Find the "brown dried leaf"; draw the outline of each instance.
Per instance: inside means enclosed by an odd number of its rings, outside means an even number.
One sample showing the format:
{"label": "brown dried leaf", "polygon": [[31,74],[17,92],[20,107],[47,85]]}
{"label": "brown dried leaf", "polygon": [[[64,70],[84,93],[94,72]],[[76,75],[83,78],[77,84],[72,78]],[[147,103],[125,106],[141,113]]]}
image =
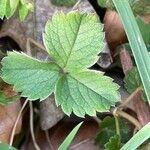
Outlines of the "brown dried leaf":
{"label": "brown dried leaf", "polygon": [[[2,106],[4,105],[0,105],[0,141],[7,142],[7,143],[9,142],[12,130],[13,127],[17,117],[18,113],[21,108],[21,104],[20,101],[17,101],[13,103],[8,105]],[[18,123],[16,130],[16,134],[20,132],[22,123],[22,118],[21,118]]]}
{"label": "brown dried leaf", "polygon": [[116,12],[111,10],[107,10],[104,18],[104,27],[106,34],[106,40],[108,43],[111,49],[112,50],[114,51],[116,47],[125,41],[126,41],[126,37],[123,25],[122,24],[121,20],[119,16]]}

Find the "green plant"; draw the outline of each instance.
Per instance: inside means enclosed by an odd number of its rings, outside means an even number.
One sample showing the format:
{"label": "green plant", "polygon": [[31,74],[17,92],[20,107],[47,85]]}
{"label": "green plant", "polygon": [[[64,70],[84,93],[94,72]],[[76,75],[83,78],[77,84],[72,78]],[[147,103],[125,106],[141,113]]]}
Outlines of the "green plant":
{"label": "green plant", "polygon": [[150,123],[149,123],[146,125],[132,137],[121,149],[122,150],[129,150],[132,149],[130,150],[135,150],[144,142],[150,138],[149,132],[150,130]]}
{"label": "green plant", "polygon": [[17,96],[11,96],[9,97],[4,94],[4,92],[0,91],[0,104],[4,105],[5,103],[5,105],[11,103],[12,103],[18,99],[20,98]]}
{"label": "green plant", "polygon": [[[131,93],[135,91],[136,89],[141,87],[142,90],[143,88],[142,82],[140,76],[136,67],[134,67],[129,71],[128,72],[125,77],[124,80],[125,86],[128,92]],[[143,92],[142,96],[143,94],[143,99],[146,100],[147,100],[144,90]]]}
{"label": "green plant", "polygon": [[[107,150],[111,148],[106,148],[107,147],[111,147],[117,150],[122,144],[127,142],[130,138],[131,137],[131,133],[130,129],[129,124],[125,119],[119,118],[118,117],[119,129],[120,134],[119,136],[116,130],[116,122],[114,117],[112,117],[108,116],[104,118],[100,123],[100,127],[101,129],[96,138],[96,143],[102,147],[102,146],[105,147]],[[111,145],[115,144],[114,145],[114,146]]]}
{"label": "green plant", "polygon": [[44,38],[44,43],[51,58],[51,61],[47,61],[43,62],[29,56],[24,53],[15,52],[8,52],[8,56],[2,60],[2,77],[6,82],[10,84],[14,84],[15,88],[18,92],[22,92],[20,96],[26,97],[30,100],[36,100],[38,99],[43,100],[47,97],[54,92],[57,106],[60,105],[65,113],[69,116],[73,112],[78,116],[82,117],[86,114],[93,116],[95,116],[97,111],[101,112],[108,111],[110,107],[115,105],[115,103],[119,101],[120,97],[118,91],[119,86],[117,84],[113,83],[111,78],[104,76],[103,72],[86,69],[91,66],[96,62],[98,58],[97,56],[100,51],[102,51],[103,45],[104,33],[102,32],[103,26],[99,22],[98,17],[94,14],[90,14],[75,12],[71,12],[66,15],[63,13],[58,13],[52,17],[52,21],[48,21],[45,28]]}
{"label": "green plant", "polygon": [[67,150],[72,141],[77,133],[82,124],[82,122],[78,124],[70,133],[59,147],[58,150]]}
{"label": "green plant", "polygon": [[150,86],[150,66],[149,68],[150,62],[150,57],[148,53],[148,51],[144,42],[141,34],[134,16],[132,12],[131,8],[128,2],[129,1],[123,0],[125,1],[120,1],[120,0],[117,2],[114,0],[113,1],[114,3],[119,14],[120,14],[123,24],[125,28],[126,33],[131,47],[134,58],[139,72],[143,85],[147,98],[149,101],[150,104],[150,90],[149,92]]}
{"label": "green plant", "polygon": [[9,18],[14,14],[17,9],[18,6],[20,20],[23,21],[27,15],[29,11],[33,9],[33,7],[31,3],[27,3],[27,1],[25,0],[1,0],[0,3],[0,18],[3,19],[4,17]]}
{"label": "green plant", "polygon": [[7,144],[0,141],[0,149],[3,150],[17,150],[17,149]]}
{"label": "green plant", "polygon": [[[127,34],[130,45],[132,50],[137,67],[146,93],[149,102],[150,104],[150,90],[149,92],[150,86],[150,59],[147,48],[146,47],[142,37],[136,21],[134,16],[133,15],[131,8],[128,1],[124,0],[123,1],[119,0],[113,0],[113,2],[122,20],[125,30]],[[150,125],[149,123],[146,125],[135,135],[121,148],[121,150],[125,150],[130,149],[134,150],[149,138],[150,136],[148,131],[150,130]]]}

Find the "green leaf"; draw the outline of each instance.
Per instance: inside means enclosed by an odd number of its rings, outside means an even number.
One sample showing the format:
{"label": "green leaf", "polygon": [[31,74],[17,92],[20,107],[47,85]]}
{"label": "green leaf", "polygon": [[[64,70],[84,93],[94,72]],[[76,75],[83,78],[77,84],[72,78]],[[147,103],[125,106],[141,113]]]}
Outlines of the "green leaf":
{"label": "green leaf", "polygon": [[7,3],[6,14],[5,14],[7,18],[10,18],[15,12],[19,3],[19,0],[7,0]]}
{"label": "green leaf", "polygon": [[20,20],[23,21],[27,15],[29,11],[32,11],[33,9],[33,5],[31,3],[27,3],[27,0],[1,0],[0,3],[0,18],[3,19],[5,17],[7,17],[7,19],[11,17],[15,12],[19,4],[19,12]]}
{"label": "green leaf", "polygon": [[142,87],[142,83],[137,69],[135,66],[134,68],[133,68],[129,71],[128,72],[124,79],[125,85],[125,86],[127,89],[129,93],[131,93],[135,91],[138,87]]}
{"label": "green leaf", "polygon": [[150,67],[150,57],[148,51],[144,42],[141,34],[134,16],[132,12],[131,8],[128,2],[129,1],[123,0],[125,1],[117,0],[113,0],[114,3],[119,13],[123,23],[130,45],[132,49],[133,55],[135,59],[136,64],[141,78],[146,95],[149,102],[150,103]]}
{"label": "green leaf", "polygon": [[146,125],[132,137],[120,150],[135,150],[143,143],[150,138],[150,133],[149,135],[150,127],[150,123],[149,123]]}
{"label": "green leaf", "polygon": [[90,115],[91,116],[96,116],[96,111],[101,112],[108,111],[109,107],[114,105],[119,99],[119,95],[118,91],[117,91],[119,87],[117,84],[113,83],[111,78],[104,76],[102,72],[95,71],[89,70],[84,70],[79,72],[68,74],[67,74],[61,77],[56,86],[56,101],[57,105],[61,105],[61,106],[63,110],[66,114],[70,115],[72,111],[78,116],[82,116],[82,117],[86,114]]}
{"label": "green leaf", "polygon": [[24,0],[20,0],[19,5],[19,16],[21,21],[23,21],[26,17],[27,16],[29,11],[33,9],[33,5],[30,3],[28,3]]}
{"label": "green leaf", "polygon": [[14,84],[17,91],[22,92],[21,96],[27,97],[31,100],[39,99],[43,100],[53,92],[55,93],[57,105],[61,105],[65,113],[69,115],[73,112],[79,116],[83,116],[87,113],[88,115],[95,116],[97,111],[107,111],[110,107],[115,105],[116,102],[120,100],[120,96],[118,90],[119,86],[117,84],[113,83],[111,78],[104,76],[102,72],[94,71],[87,70],[87,66],[88,67],[95,63],[98,54],[103,45],[103,41],[104,35],[102,31],[102,27],[99,23],[97,16],[94,14],[89,14],[77,12],[71,12],[65,16],[63,13],[59,13],[53,17],[52,22],[49,22],[46,27],[46,32],[44,37],[46,46],[47,46],[52,62],[45,62],[39,61],[30,57],[23,53],[14,52],[8,53],[8,56],[3,59],[2,64],[2,76],[4,80],[10,84]]}
{"label": "green leaf", "polygon": [[137,17],[136,20],[138,24],[140,30],[144,41],[146,43],[150,43],[150,24],[149,24],[145,22],[144,23],[144,19],[143,21],[140,17]]}
{"label": "green leaf", "polygon": [[103,40],[104,38],[104,34],[102,31],[104,26],[100,24],[99,19],[96,14],[91,14],[76,12],[71,12],[66,15],[65,14],[61,12],[62,13],[58,13],[53,16],[52,21],[48,21],[46,25],[46,27],[44,37],[44,42],[49,54],[53,57],[60,67],[64,68],[65,73],[66,72],[70,72],[71,70],[80,69],[86,68],[92,66],[98,60],[98,56],[97,56],[102,50],[104,44]]}
{"label": "green leaf", "polygon": [[[115,135],[116,135],[116,128],[115,121],[114,117],[107,116],[107,118],[106,116],[100,124],[100,128],[102,128],[102,129],[98,134],[96,138],[96,142],[99,146],[100,144],[100,147],[105,145],[108,141],[109,139]],[[121,142],[124,143],[125,143],[130,139],[131,135],[131,130],[128,122],[124,119],[118,118],[119,120],[119,125],[121,136]]]}
{"label": "green leaf", "polygon": [[[126,88],[129,93],[130,93],[134,92],[137,88],[142,87],[143,87],[142,82],[140,78],[140,76],[136,67],[134,67],[129,71],[128,72],[125,77],[124,79],[125,85]],[[146,100],[147,100],[145,92],[143,90],[143,99]]]}
{"label": "green leaf", "polygon": [[3,143],[0,141],[0,150],[17,150],[17,149],[7,144]]}
{"label": "green leaf", "polygon": [[5,103],[5,105],[8,104],[12,103],[17,100],[18,100],[19,96],[7,97],[1,90],[0,92],[0,104],[4,105]]}
{"label": "green leaf", "polygon": [[117,135],[114,136],[110,138],[108,143],[105,144],[105,146],[106,150],[120,150],[121,145],[120,141],[120,137]]}
{"label": "green leaf", "polygon": [[22,92],[21,96],[24,97],[28,97],[28,99],[33,100],[39,99],[43,100],[51,94],[54,90],[55,84],[59,77],[59,67],[52,62],[43,62],[36,59],[30,57],[23,53],[19,53],[14,51],[15,52],[9,52],[7,57],[5,57],[2,61],[3,68],[2,69],[2,78],[7,82],[10,84],[14,84],[15,88],[17,91],[18,92]]}
{"label": "green leaf", "polygon": [[0,18],[3,19],[6,13],[7,1],[9,0],[1,0],[0,3]]}
{"label": "green leaf", "polygon": [[82,124],[82,122],[78,124],[71,132],[60,146],[58,149],[59,150],[67,150],[69,146],[74,138],[79,129]]}

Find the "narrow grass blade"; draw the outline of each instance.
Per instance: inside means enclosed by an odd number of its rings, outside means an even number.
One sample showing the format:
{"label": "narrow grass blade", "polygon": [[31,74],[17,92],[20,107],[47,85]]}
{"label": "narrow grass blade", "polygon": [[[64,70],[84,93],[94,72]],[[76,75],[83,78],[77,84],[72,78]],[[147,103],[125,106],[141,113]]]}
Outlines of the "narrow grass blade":
{"label": "narrow grass blade", "polygon": [[135,150],[144,142],[149,138],[150,138],[150,133],[149,135],[150,129],[150,123],[149,123],[146,125],[132,137],[120,150]]}
{"label": "narrow grass blade", "polygon": [[123,23],[128,39],[134,56],[139,73],[144,87],[145,92],[147,96],[149,102],[150,104],[150,57],[148,53],[148,51],[142,37],[136,21],[130,6],[128,0],[113,0],[113,1],[118,12],[119,13]]}
{"label": "narrow grass blade", "polygon": [[0,141],[0,150],[17,150],[17,149],[7,144]]}
{"label": "narrow grass blade", "polygon": [[71,132],[60,146],[58,149],[59,150],[67,150],[69,146],[74,138],[76,134],[83,122],[82,122],[78,124]]}

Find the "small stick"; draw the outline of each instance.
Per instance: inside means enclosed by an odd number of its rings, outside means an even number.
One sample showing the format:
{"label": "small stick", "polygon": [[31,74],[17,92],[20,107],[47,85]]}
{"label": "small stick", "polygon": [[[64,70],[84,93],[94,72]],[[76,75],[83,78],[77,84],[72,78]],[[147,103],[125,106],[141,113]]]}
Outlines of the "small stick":
{"label": "small stick", "polygon": [[[33,143],[36,150],[40,150],[40,148],[37,143],[35,138],[33,120],[33,106],[31,101],[29,101],[30,111],[30,130]],[[30,38],[28,38],[27,41],[26,45],[27,53],[28,55],[32,55],[31,50],[31,45],[30,44],[32,43],[41,48],[42,49],[44,48],[40,45],[42,44],[37,43],[37,42]]]}
{"label": "small stick", "polygon": [[26,100],[23,105],[20,111],[19,112],[16,120],[13,128],[12,131],[10,139],[9,145],[12,146],[13,142],[16,129],[18,123],[24,109],[28,101],[29,100]]}
{"label": "small stick", "polygon": [[31,54],[31,43],[38,47],[39,48],[47,52],[47,51],[43,45],[30,38],[28,38],[27,41],[26,47],[28,54]]}
{"label": "small stick", "polygon": [[122,101],[120,102],[123,102],[119,105],[119,109],[121,107],[127,106],[125,105],[132,100],[133,100],[133,99],[137,93],[138,93],[143,89],[140,87],[138,87],[128,98]]}
{"label": "small stick", "polygon": [[78,9],[77,8],[78,6],[81,2],[81,0],[78,0],[74,6],[73,6],[72,10]]}
{"label": "small stick", "polygon": [[121,139],[121,137],[120,129],[118,117],[114,112],[113,115],[115,119],[116,130],[117,136],[118,134]]}
{"label": "small stick", "polygon": [[54,150],[54,148],[52,144],[50,139],[48,130],[46,130],[45,133],[46,138],[49,144],[50,150]]}
{"label": "small stick", "polygon": [[34,131],[33,118],[33,106],[31,101],[29,101],[30,111],[30,129],[31,135],[35,149],[38,150],[40,150],[40,148],[37,143],[35,137]]}
{"label": "small stick", "polygon": [[94,116],[93,118],[98,124],[99,126],[101,122],[101,121],[97,116]]}
{"label": "small stick", "polygon": [[139,131],[142,127],[142,126],[138,120],[132,116],[127,113],[123,111],[118,109],[119,108],[115,108],[112,112],[113,112],[113,115],[114,113],[116,117],[117,115],[122,117],[126,119],[136,126]]}

